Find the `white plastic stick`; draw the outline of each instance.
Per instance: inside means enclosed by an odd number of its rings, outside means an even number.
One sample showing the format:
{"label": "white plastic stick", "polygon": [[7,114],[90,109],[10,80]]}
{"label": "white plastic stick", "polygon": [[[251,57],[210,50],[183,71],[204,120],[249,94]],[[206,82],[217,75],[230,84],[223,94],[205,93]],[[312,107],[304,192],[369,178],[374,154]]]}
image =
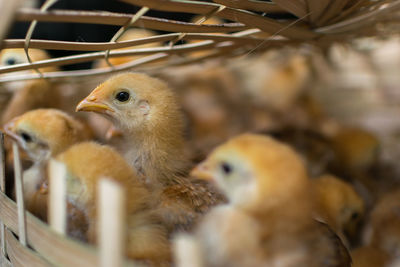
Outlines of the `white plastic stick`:
{"label": "white plastic stick", "polygon": [[98,209],[99,213],[98,215],[99,221],[98,228],[98,232],[100,251],[100,266],[103,267],[116,266],[114,267],[122,266],[124,258],[124,237],[125,233],[124,229],[125,215],[125,195],[123,190],[119,184],[109,179],[103,178],[100,182],[98,187],[99,197]]}
{"label": "white plastic stick", "polygon": [[49,196],[48,201],[49,213],[48,217],[50,226],[52,227],[52,229],[61,234],[65,235],[66,231],[67,220],[66,203],[66,171],[65,166],[61,163],[53,159],[49,160],[48,178],[49,176]]}

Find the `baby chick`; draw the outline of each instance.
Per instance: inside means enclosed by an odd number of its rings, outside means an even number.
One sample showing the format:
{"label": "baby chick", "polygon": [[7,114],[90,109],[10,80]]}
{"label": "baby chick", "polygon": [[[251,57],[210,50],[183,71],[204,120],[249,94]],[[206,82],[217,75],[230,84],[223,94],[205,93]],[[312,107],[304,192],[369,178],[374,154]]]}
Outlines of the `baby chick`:
{"label": "baby chick", "polygon": [[216,148],[205,161],[194,169],[193,175],[213,180],[221,191],[225,193],[229,201],[229,205],[217,207],[207,214],[195,232],[195,237],[207,266],[350,266],[350,260],[346,250],[341,242],[326,225],[315,222],[312,218],[313,207],[309,181],[304,164],[301,159],[291,148],[266,136],[249,134],[245,134],[235,138]]}
{"label": "baby chick", "polygon": [[42,219],[46,221],[47,207],[47,192],[46,188],[47,180],[44,167],[50,157],[58,154],[66,149],[73,144],[81,141],[88,140],[90,137],[84,125],[65,113],[54,109],[37,109],[26,113],[20,116],[15,118],[3,127],[7,135],[13,138],[26,153],[33,163],[33,165],[23,173],[24,195],[26,206],[28,210]]}
{"label": "baby chick", "polygon": [[188,228],[200,214],[205,212],[212,206],[222,201],[222,197],[208,182],[185,177],[189,166],[188,161],[184,154],[183,121],[182,114],[175,94],[161,81],[140,73],[124,73],[113,77],[101,84],[87,97],[78,104],[77,111],[92,111],[103,115],[110,119],[123,133],[124,137],[123,147],[119,147],[125,158],[135,168],[142,179],[149,187],[160,189],[162,202],[164,206],[166,220],[170,222],[171,228]]}
{"label": "baby chick", "polygon": [[68,225],[68,230],[69,234],[82,239],[86,239],[92,243],[96,243],[97,201],[97,186],[101,178],[106,177],[119,183],[126,191],[127,199],[126,208],[127,216],[126,255],[131,258],[137,260],[149,261],[157,266],[170,262],[170,254],[166,231],[161,225],[157,217],[154,200],[148,190],[141,184],[134,171],[124,159],[113,149],[109,147],[90,142],[84,142],[71,147],[63,153],[55,157],[58,161],[64,164],[67,170],[67,199],[69,212]]}
{"label": "baby chick", "polygon": [[342,239],[346,243],[355,238],[358,230],[359,230],[365,210],[365,206],[363,200],[349,183],[345,182],[334,176],[330,175],[325,175],[311,180],[316,199],[317,213],[321,220],[327,223]]}

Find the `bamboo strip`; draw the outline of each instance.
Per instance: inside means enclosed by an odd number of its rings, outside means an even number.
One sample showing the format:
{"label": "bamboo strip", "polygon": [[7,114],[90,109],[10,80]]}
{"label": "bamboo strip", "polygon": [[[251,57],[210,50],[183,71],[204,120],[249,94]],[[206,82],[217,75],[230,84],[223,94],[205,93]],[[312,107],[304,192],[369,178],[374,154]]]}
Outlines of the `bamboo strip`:
{"label": "bamboo strip", "polygon": [[332,0],[326,11],[321,16],[318,21],[318,25],[325,25],[325,23],[336,16],[341,13],[343,9],[350,0],[334,0],[333,2]]}
{"label": "bamboo strip", "polygon": [[303,17],[308,13],[307,8],[307,6],[302,2],[298,0],[273,0],[274,3],[282,8],[282,9],[287,11],[293,14],[299,18]]}
{"label": "bamboo strip", "polygon": [[6,258],[4,257],[0,257],[0,266],[5,267],[13,267],[13,266],[10,261]]}
{"label": "bamboo strip", "polygon": [[[22,9],[17,12],[15,20],[20,21],[30,21],[35,20],[45,22],[59,22],[82,23],[96,24],[122,26],[128,23],[132,16],[131,14],[126,14],[114,13],[102,11],[98,12],[62,10],[55,10],[44,12],[40,12],[34,9]],[[203,33],[226,32],[230,32],[243,30],[249,27],[239,23],[226,23],[218,25],[196,25],[191,23],[143,16],[132,26],[156,30],[178,32],[192,32]]]}
{"label": "bamboo strip", "polygon": [[[158,54],[151,55],[146,57],[140,58],[134,61],[116,66],[113,68],[95,69],[72,71],[48,72],[43,74],[45,79],[51,79],[58,80],[83,77],[100,75],[109,74],[120,71],[131,69],[135,67],[143,64],[152,62],[163,59],[169,56],[168,54],[164,53],[156,53]],[[30,74],[25,74],[17,75],[9,77],[0,78],[0,83],[4,82],[17,81],[38,79],[42,78],[34,73]]]}
{"label": "bamboo strip", "polygon": [[[34,62],[31,64],[27,63],[17,64],[18,65],[0,67],[0,74],[12,72],[17,71],[26,70],[34,68],[39,68],[53,66],[58,66],[78,63],[85,62],[97,59],[104,57],[105,51],[101,52],[97,52],[77,55],[45,60]],[[114,51],[110,52],[110,57],[117,57],[133,55],[147,55],[164,52],[170,54],[176,54],[188,52],[197,51],[199,47],[206,49],[215,48],[219,49],[219,44],[215,44],[212,40],[207,40],[201,42],[181,45],[177,45],[171,48],[166,47],[143,48],[118,51]],[[234,45],[230,46],[234,48]]]}
{"label": "bamboo strip", "polygon": [[13,141],[12,146],[13,150],[14,166],[14,177],[16,197],[17,202],[18,218],[18,230],[19,240],[22,245],[25,246],[27,245],[26,228],[26,223],[24,199],[23,193],[22,169],[19,152],[19,149],[17,143]]}
{"label": "bamboo strip", "polygon": [[[45,224],[29,213],[27,213],[27,226],[29,230],[27,234],[29,244],[44,258],[52,264],[59,266],[70,266],[79,267],[98,266],[98,258],[95,249],[91,246],[82,244],[67,237],[63,237],[53,231]],[[0,219],[2,219],[7,227],[13,232],[16,232],[18,228],[17,217],[18,219],[16,203],[2,193],[0,193]],[[133,262],[126,262],[127,266],[132,266]]]}
{"label": "bamboo strip", "polygon": [[[5,168],[5,160],[4,139],[4,135],[1,131],[0,134],[0,191],[5,194],[6,189]],[[0,258],[6,258],[7,254],[5,238],[5,226],[2,220],[0,220],[0,250],[1,248],[0,254],[1,252]]]}
{"label": "bamboo strip", "polygon": [[7,243],[9,254],[9,256],[14,267],[25,267],[29,265],[31,267],[48,267],[53,266],[37,253],[26,247],[21,245],[15,237],[11,231],[7,230],[6,235]]}
{"label": "bamboo strip", "polygon": [[[28,61],[28,63],[32,63],[32,60],[29,54],[29,43],[31,39],[33,33],[38,21],[37,20],[33,20],[30,25],[27,31],[25,38],[24,50]],[[51,6],[59,0],[46,0],[40,9],[41,12],[45,11]],[[38,74],[42,76],[42,75],[41,71],[37,68],[34,68],[34,69]]]}
{"label": "bamboo strip", "polygon": [[[199,14],[205,14],[211,12],[220,5],[211,3],[180,0],[121,0],[119,1],[141,6],[146,6],[155,10],[192,13]],[[234,21],[237,21],[249,26],[258,28],[268,33],[274,33],[281,30],[287,26],[287,23],[283,23],[244,10],[235,9],[227,7],[219,13],[220,17]],[[280,32],[283,36],[294,39],[301,40],[313,39],[318,36],[311,31],[305,28],[293,25]]]}
{"label": "bamboo strip", "polygon": [[227,6],[232,8],[250,10],[261,12],[264,12],[268,14],[277,13],[285,13],[288,12],[277,5],[272,2],[259,1],[255,0],[243,0],[239,1],[231,0],[213,0],[213,2]]}
{"label": "bamboo strip", "polygon": [[307,0],[310,13],[310,18],[311,22],[315,23],[318,19],[323,13],[326,9],[330,3],[331,0]]}
{"label": "bamboo strip", "polygon": [[[90,43],[60,41],[42,40],[31,40],[30,45],[31,48],[54,50],[83,51],[98,51],[110,49],[117,49],[129,47],[156,42],[163,42],[172,40],[180,35],[178,33],[170,33],[172,34],[167,34],[136,39],[129,41],[123,41],[116,43],[112,42]],[[187,33],[183,39],[186,40],[211,40],[220,42],[223,41],[232,41],[236,43],[249,44],[257,45],[259,43],[265,41],[265,39],[250,37],[245,37],[228,34],[217,34]],[[23,48],[24,39],[8,39],[3,41],[3,48]],[[275,42],[279,42],[283,45],[289,42],[295,42],[293,41],[280,39],[276,40],[268,40],[268,41]]]}
{"label": "bamboo strip", "polygon": [[113,266],[118,267],[122,266],[125,248],[125,221],[126,213],[125,202],[126,200],[125,193],[119,184],[106,178],[101,179],[98,187],[99,203],[98,209],[99,213],[99,221],[97,233],[100,238],[100,266],[105,267]]}
{"label": "bamboo strip", "polygon": [[343,21],[328,26],[322,27],[315,29],[315,32],[326,34],[331,34],[344,33],[353,31],[354,32],[362,27],[366,27],[376,22],[377,19],[393,12],[400,10],[400,0],[395,0],[397,1],[387,3],[385,7],[383,8],[371,10],[361,15],[356,15],[353,17]]}
{"label": "bamboo strip", "polygon": [[66,210],[66,171],[65,166],[61,163],[53,159],[49,161],[48,175],[50,188],[49,193],[48,203],[49,211],[48,217],[51,228],[56,232],[62,235],[66,234],[67,213]]}
{"label": "bamboo strip", "polygon": [[[149,11],[149,8],[145,7],[142,7],[130,20],[130,21],[118,30],[115,34],[110,41],[111,42],[116,42],[122,35],[127,29],[140,19],[143,15]],[[110,49],[107,49],[105,52],[105,56],[104,58],[108,66],[113,67],[112,63],[109,60]]]}

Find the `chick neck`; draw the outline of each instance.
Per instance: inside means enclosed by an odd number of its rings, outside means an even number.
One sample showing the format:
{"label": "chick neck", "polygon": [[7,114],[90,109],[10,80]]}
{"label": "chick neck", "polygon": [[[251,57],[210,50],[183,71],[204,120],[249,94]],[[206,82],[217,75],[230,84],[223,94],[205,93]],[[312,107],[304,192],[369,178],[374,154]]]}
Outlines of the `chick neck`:
{"label": "chick neck", "polygon": [[183,120],[179,110],[170,110],[158,113],[163,115],[163,117],[158,116],[154,116],[144,123],[139,127],[125,128],[123,153],[125,157],[136,169],[139,175],[144,179],[145,183],[151,186],[164,186],[169,184],[178,176],[186,174],[188,165],[184,155]]}

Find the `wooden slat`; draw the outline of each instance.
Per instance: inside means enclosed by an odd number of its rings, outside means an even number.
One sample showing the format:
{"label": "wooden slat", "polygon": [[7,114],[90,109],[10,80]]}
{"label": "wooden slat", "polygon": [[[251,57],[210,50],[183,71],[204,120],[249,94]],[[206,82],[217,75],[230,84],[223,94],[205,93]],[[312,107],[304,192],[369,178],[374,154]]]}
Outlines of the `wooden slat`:
{"label": "wooden slat", "polygon": [[277,5],[271,2],[260,1],[254,0],[243,0],[239,1],[235,0],[213,0],[213,2],[224,5],[230,7],[238,9],[253,10],[253,11],[264,12],[268,14],[277,13],[283,13],[288,12]]}
{"label": "wooden slat", "polygon": [[[6,163],[5,160],[4,139],[4,133],[0,131],[0,191],[4,193],[6,192],[5,167]],[[5,257],[7,253],[6,251],[5,234],[5,227],[2,221],[0,219],[0,258]]]}
{"label": "wooden slat", "polygon": [[[15,20],[20,21],[30,21],[35,20],[45,22],[58,22],[83,23],[109,25],[122,26],[129,22],[133,14],[110,13],[112,12],[98,11],[99,12],[90,11],[53,10],[44,12],[40,12],[35,9],[22,9],[17,12]],[[218,25],[197,25],[192,23],[156,18],[146,16],[142,16],[133,26],[155,30],[179,32],[195,32],[199,33],[224,32],[240,31],[249,28],[240,23],[226,23]]]}
{"label": "wooden slat", "polygon": [[31,267],[48,267],[53,266],[49,262],[44,259],[36,252],[26,247],[21,245],[11,231],[7,230],[6,232],[6,236],[8,251],[9,256],[14,267],[25,267],[28,265]]}
{"label": "wooden slat", "polygon": [[[235,9],[227,7],[219,12],[217,16],[234,21],[237,21],[249,26],[258,28],[268,33],[274,34],[279,31],[282,36],[298,40],[304,40],[316,38],[318,35],[307,29],[294,25],[287,27],[288,23],[283,23],[243,10]],[[199,14],[206,14],[214,11],[215,9],[220,7],[220,5],[211,3],[179,0],[181,1],[173,0],[120,0],[120,1],[140,6],[146,6],[152,9],[157,10],[175,12],[183,12]]]}

